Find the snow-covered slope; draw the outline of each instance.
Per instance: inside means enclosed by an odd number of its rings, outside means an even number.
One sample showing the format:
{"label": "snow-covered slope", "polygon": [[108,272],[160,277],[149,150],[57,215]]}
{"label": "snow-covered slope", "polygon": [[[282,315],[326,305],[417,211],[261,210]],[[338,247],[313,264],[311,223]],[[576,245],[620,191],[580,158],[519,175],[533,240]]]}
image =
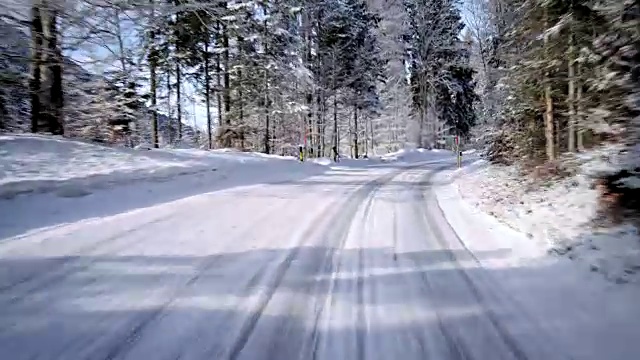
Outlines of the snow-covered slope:
{"label": "snow-covered slope", "polygon": [[137,149],[115,148],[78,141],[74,141],[58,137],[31,135],[0,135],[0,197],[8,198],[22,193],[45,192],[53,191],[63,196],[81,196],[87,193],[93,188],[101,188],[144,180],[164,181],[176,176],[203,173],[209,173],[216,177],[226,177],[233,176],[258,180],[302,172],[321,172],[324,168],[315,164],[299,164],[295,159],[254,153],[245,153],[226,150],[214,151],[207,151],[195,149]]}
{"label": "snow-covered slope", "polygon": [[[475,169],[480,171],[470,174],[465,171],[440,173],[436,178],[435,195],[448,223],[456,232],[459,245],[474,255],[467,259],[470,268],[481,268],[479,272],[467,272],[472,281],[492,288],[493,293],[486,294],[489,304],[497,299],[499,305],[487,309],[495,309],[505,328],[515,329],[514,336],[537,328],[526,343],[531,344],[538,340],[536,334],[552,334],[542,346],[550,350],[560,359],[636,359],[640,353],[634,346],[640,337],[638,300],[640,296],[640,287],[629,284],[622,286],[606,279],[600,274],[589,271],[582,261],[588,250],[581,254],[581,261],[572,261],[565,257],[549,256],[548,249],[553,246],[553,238],[545,239],[527,236],[525,225],[542,233],[555,229],[566,227],[566,234],[578,228],[579,219],[585,214],[571,216],[572,212],[585,212],[579,205],[589,203],[584,199],[569,199],[577,195],[574,191],[562,190],[563,183],[557,184],[554,189],[536,191],[528,195],[515,191],[517,195],[511,195],[521,182],[514,177],[508,179],[496,173],[507,170],[475,164]],[[613,265],[618,262],[616,256],[622,254],[612,249],[624,240],[608,236],[602,250],[590,252]],[[514,319],[525,312],[529,320],[518,325]],[[556,353],[554,349],[573,348],[572,355]],[[532,356],[528,359],[544,359],[555,358],[549,356]],[[532,214],[516,218],[515,214],[527,214],[526,209],[532,209]],[[500,291],[509,295],[502,298],[496,296]],[[588,228],[582,227],[583,233],[588,236]],[[488,214],[493,208],[495,217]],[[627,244],[629,252],[635,248]],[[549,209],[542,210],[546,203]],[[457,179],[451,183],[451,176]]]}
{"label": "snow-covered slope", "polygon": [[597,191],[591,187],[593,181],[585,173],[596,165],[593,161],[587,161],[581,166],[582,170],[575,175],[558,181],[535,182],[523,175],[515,167],[496,166],[481,163],[469,168],[457,177],[456,184],[461,195],[469,204],[497,218],[502,222],[526,235],[534,245],[543,251],[566,256],[582,265],[586,270],[601,273],[609,279],[616,282],[640,281],[640,238],[636,229],[628,224],[609,228],[600,228],[595,226],[594,220],[597,208]]}

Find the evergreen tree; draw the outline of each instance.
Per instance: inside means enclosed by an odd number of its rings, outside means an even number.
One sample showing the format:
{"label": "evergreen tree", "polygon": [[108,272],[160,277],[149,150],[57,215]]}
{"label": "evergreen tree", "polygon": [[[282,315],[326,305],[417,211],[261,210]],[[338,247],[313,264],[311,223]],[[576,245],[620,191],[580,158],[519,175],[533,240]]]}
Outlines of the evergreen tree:
{"label": "evergreen tree", "polygon": [[[475,115],[471,116],[474,98],[473,91],[472,72],[468,64],[468,54],[459,37],[463,27],[456,1],[440,0],[431,2],[426,6],[412,0],[406,0],[405,4],[410,19],[409,30],[405,38],[408,44],[414,112],[418,118],[419,130],[416,138],[419,144],[435,145],[439,137],[446,134],[461,133],[465,136],[469,131],[470,125],[475,122]],[[425,140],[425,134],[430,140]]]}
{"label": "evergreen tree", "polygon": [[606,1],[602,11],[612,25],[607,31],[602,33],[594,42],[595,62],[603,67],[599,78],[594,79],[595,87],[599,92],[606,92],[606,96],[601,104],[594,108],[594,115],[590,117],[594,123],[599,125],[592,130],[607,134],[607,140],[613,140],[621,145],[620,153],[612,157],[617,171],[626,171],[628,174],[623,181],[626,186],[636,188],[640,182],[640,0],[626,0],[621,3],[616,1]]}

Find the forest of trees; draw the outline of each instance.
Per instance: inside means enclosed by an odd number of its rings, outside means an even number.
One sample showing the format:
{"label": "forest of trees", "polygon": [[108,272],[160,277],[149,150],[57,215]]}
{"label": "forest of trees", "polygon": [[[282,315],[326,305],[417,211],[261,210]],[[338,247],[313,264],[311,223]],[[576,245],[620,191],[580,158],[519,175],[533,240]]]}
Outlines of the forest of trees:
{"label": "forest of trees", "polygon": [[601,208],[610,214],[624,208],[637,215],[640,207],[640,0],[469,0],[465,5],[468,26],[464,38],[473,44],[471,62],[476,74],[478,101],[476,105],[478,123],[473,132],[479,146],[486,148],[488,157],[492,162],[528,168],[536,178],[569,175],[578,171],[577,165],[596,154],[607,165],[595,173]]}
{"label": "forest of trees", "polygon": [[[467,135],[475,121],[473,71],[470,64],[470,43],[462,40],[461,4],[454,0],[421,1],[417,0],[91,0],[32,0],[28,3],[9,0],[0,16],[3,25],[21,28],[30,47],[24,51],[8,46],[0,57],[0,81],[5,90],[0,95],[0,128],[11,131],[32,131],[83,137],[105,142],[147,143],[154,147],[191,141],[204,148],[229,147],[283,154],[304,144],[310,156],[329,156],[334,148],[352,156],[396,150],[411,142],[421,146],[434,146],[443,135]],[[194,125],[195,107],[206,109]],[[28,94],[28,104],[15,98],[16,93]],[[185,129],[198,129],[186,135]]]}
{"label": "forest of trees", "polygon": [[435,146],[447,135],[459,135],[473,145],[488,149],[489,158],[495,162],[525,164],[553,163],[566,154],[578,153],[603,144],[617,145],[611,161],[635,175],[638,169],[640,58],[639,0],[250,0],[246,1],[192,0],[6,0],[0,13],[0,28],[13,27],[23,40],[3,36],[0,64],[0,130],[46,132],[110,142],[147,143],[155,147],[189,142],[204,148],[230,147],[281,154],[304,144],[311,156],[329,156],[334,148],[353,157],[395,150],[409,143],[424,147]]}
{"label": "forest of trees", "polygon": [[581,171],[576,165],[595,157],[605,161],[606,167],[595,172],[588,170],[596,179],[595,186],[598,190],[600,211],[616,218],[623,212],[637,218],[640,207],[640,0],[469,0],[466,5],[468,31],[464,36],[473,46],[471,62],[476,71],[477,91],[480,101],[475,104],[479,124],[472,130],[479,146],[485,147],[488,159],[495,163],[518,166],[538,179],[571,175]]}
{"label": "forest of trees", "polygon": [[474,43],[472,57],[481,101],[476,104],[479,121],[477,132],[482,141],[490,146],[490,156],[495,161],[505,163],[537,163],[557,160],[560,155],[581,152],[606,143],[619,145],[619,165],[635,171],[640,163],[637,158],[640,123],[640,1],[634,0],[469,0],[466,10],[469,14],[467,38]]}

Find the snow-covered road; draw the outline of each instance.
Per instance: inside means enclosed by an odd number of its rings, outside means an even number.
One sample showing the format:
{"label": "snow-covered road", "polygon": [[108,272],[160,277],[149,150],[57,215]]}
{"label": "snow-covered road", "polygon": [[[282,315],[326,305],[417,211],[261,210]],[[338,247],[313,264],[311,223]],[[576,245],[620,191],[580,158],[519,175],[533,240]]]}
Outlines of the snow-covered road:
{"label": "snow-covered road", "polygon": [[[203,194],[106,217],[74,222],[32,232],[0,242],[0,359],[316,359],[321,360],[430,359],[569,359],[525,312],[520,311],[481,268],[474,254],[469,253],[445,220],[431,189],[432,177],[443,164],[424,165],[334,169],[322,175],[278,183],[241,187]],[[480,255],[484,258],[504,256],[500,249]]]}

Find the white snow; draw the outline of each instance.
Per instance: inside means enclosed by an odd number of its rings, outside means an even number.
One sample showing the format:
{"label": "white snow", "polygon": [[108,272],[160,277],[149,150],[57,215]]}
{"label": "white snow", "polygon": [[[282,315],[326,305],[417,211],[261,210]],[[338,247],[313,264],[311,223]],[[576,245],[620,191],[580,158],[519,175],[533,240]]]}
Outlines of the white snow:
{"label": "white snow", "polygon": [[429,160],[450,159],[454,154],[450,150],[415,148],[406,148],[398,151],[386,154],[381,156],[381,160],[387,162],[395,161],[408,163]]}
{"label": "white snow", "polygon": [[564,255],[576,261],[587,271],[599,272],[612,281],[622,283],[640,281],[640,239],[636,228],[630,225],[601,228],[595,227],[597,191],[592,186],[593,180],[587,175],[608,169],[606,163],[592,153],[575,160],[582,163],[577,174],[558,181],[546,181],[538,182],[523,174],[515,167],[497,166],[479,162],[468,168],[454,181],[461,195],[469,204],[495,217],[508,226],[521,232],[542,251]]}
{"label": "white snow", "polygon": [[[478,358],[483,359],[633,359],[640,351],[639,306],[640,288],[613,284],[563,258],[547,256],[546,247],[461,199],[457,185],[487,165],[472,156],[464,157],[471,166],[455,171],[452,152],[410,150],[391,155],[386,163],[379,159],[351,160],[329,166],[257,154],[244,154],[229,150],[210,152],[195,150],[124,150],[107,148],[101,151],[129,154],[137,160],[113,161],[83,154],[109,177],[153,179],[151,162],[180,169],[183,161],[205,168],[214,163],[220,170],[163,178],[170,181],[140,181],[99,190],[74,199],[52,192],[0,200],[0,358],[23,359],[39,358],[196,359],[227,358],[254,360],[263,358],[372,359]],[[91,165],[82,172],[67,167],[76,177],[54,168],[63,161],[49,154],[50,165],[33,160],[51,178],[76,183],[91,173]],[[11,157],[13,179],[31,179],[26,165]],[[63,148],[82,148],[100,154],[92,145],[63,142]],[[437,173],[446,164],[452,165],[450,171]]]}
{"label": "white snow", "polygon": [[[406,148],[398,151],[392,152],[382,155],[374,155],[367,158],[356,159],[348,158],[341,158],[338,163],[334,163],[331,159],[327,158],[313,159],[312,161],[318,164],[328,166],[332,169],[371,168],[399,168],[418,165],[444,165],[448,164],[454,166],[456,158],[455,153],[449,150],[438,149],[410,148]],[[467,156],[463,156],[463,160],[468,162],[478,158],[470,152]]]}
{"label": "white snow", "polygon": [[367,158],[355,159],[342,157],[337,164],[331,158],[323,158],[311,159],[310,162],[321,165],[331,167],[332,169],[345,168],[372,167],[384,167],[391,163],[398,166],[419,163],[437,163],[451,161],[455,154],[448,150],[415,148],[406,148],[398,151],[389,153],[382,155],[372,155]]}
{"label": "white snow", "polygon": [[[488,292],[487,297],[499,311],[498,315],[503,325],[508,328],[517,327],[516,317],[526,313],[529,318],[529,326],[538,328],[541,333],[554,334],[544,346],[554,353],[559,349],[573,348],[574,352],[569,358],[590,359],[636,358],[639,353],[634,345],[640,337],[640,307],[636,306],[640,295],[640,287],[617,284],[580,264],[601,261],[610,266],[602,270],[610,277],[620,276],[617,267],[623,262],[618,256],[637,258],[636,247],[629,238],[620,237],[624,229],[613,229],[607,234],[596,234],[579,225],[587,219],[593,204],[593,194],[578,195],[589,190],[579,185],[568,184],[571,179],[542,190],[526,190],[522,180],[513,169],[490,166],[476,161],[474,168],[459,172],[443,173],[437,178],[435,191],[438,203],[448,222],[455,231],[462,246],[473,254],[473,262],[484,270],[481,274],[470,272],[470,277],[477,283],[509,295],[501,299]],[[548,249],[560,246],[558,242],[570,235],[578,236],[572,240],[578,250],[573,250],[574,258],[581,262],[572,261],[566,257],[550,256]],[[589,248],[589,242],[603,247],[596,251]],[[531,338],[531,343],[542,339]],[[503,256],[495,256],[497,251]]]}
{"label": "white snow", "polygon": [[143,147],[136,149],[116,148],[58,137],[31,135],[0,135],[0,198],[10,198],[18,194],[25,193],[57,192],[63,196],[84,196],[94,189],[126,184],[136,181],[144,180],[165,181],[176,176],[209,173],[211,181],[221,178],[236,177],[240,180],[258,181],[267,177],[272,180],[278,176],[284,177],[297,173],[318,173],[325,170],[322,166],[311,164],[299,164],[294,157],[283,157],[254,153],[245,153],[227,149],[208,151],[196,149],[150,149]]}

